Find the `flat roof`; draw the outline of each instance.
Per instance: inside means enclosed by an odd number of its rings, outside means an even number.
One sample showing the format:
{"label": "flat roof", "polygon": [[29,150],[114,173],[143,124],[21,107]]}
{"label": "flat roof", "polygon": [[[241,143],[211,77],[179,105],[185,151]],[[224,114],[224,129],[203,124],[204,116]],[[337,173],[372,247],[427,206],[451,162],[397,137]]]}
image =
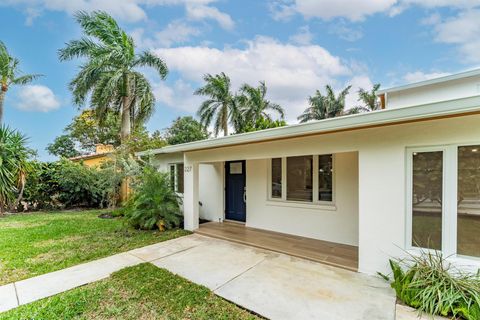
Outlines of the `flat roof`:
{"label": "flat roof", "polygon": [[317,134],[328,133],[379,126],[399,124],[407,122],[424,121],[437,118],[473,114],[480,114],[480,96],[471,97],[422,105],[391,109],[387,109],[315,121],[299,124],[295,124],[282,127],[241,134],[236,134],[228,136],[163,147],[159,149],[149,150],[136,153],[138,156],[158,154],[164,154],[194,151],[233,146],[243,144],[262,142]]}
{"label": "flat roof", "polygon": [[471,77],[480,76],[480,69],[471,70],[459,73],[453,74],[422,81],[417,82],[399,86],[378,90],[377,93],[379,95],[386,93],[396,92],[406,90],[412,89],[420,87],[432,85],[445,82]]}

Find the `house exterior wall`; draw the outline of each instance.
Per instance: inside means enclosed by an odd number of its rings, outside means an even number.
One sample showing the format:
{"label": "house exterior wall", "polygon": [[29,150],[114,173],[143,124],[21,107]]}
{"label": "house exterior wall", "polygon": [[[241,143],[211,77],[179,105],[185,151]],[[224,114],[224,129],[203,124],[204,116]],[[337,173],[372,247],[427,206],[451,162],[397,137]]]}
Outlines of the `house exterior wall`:
{"label": "house exterior wall", "polygon": [[394,92],[387,92],[386,109],[390,109],[419,105],[468,97],[477,96],[480,94],[480,76],[474,76],[445,82]]}
{"label": "house exterior wall", "polygon": [[[463,143],[480,144],[480,115],[471,115],[462,117],[428,121],[312,136],[230,147],[190,152],[185,153],[186,165],[204,162],[214,162],[243,159],[260,161],[247,161],[247,172],[254,174],[264,166],[266,158],[302,155],[353,152],[358,152],[358,171],[359,183],[358,220],[359,271],[372,274],[378,271],[388,272],[388,259],[394,256],[403,256],[406,243],[406,217],[408,213],[406,206],[406,147],[428,146]],[[267,227],[269,223],[274,226],[278,222],[262,220],[259,216],[261,211],[254,211],[250,225]],[[284,221],[291,219],[290,224],[299,223],[295,216],[303,216],[302,210],[292,207],[290,217],[283,217],[281,212],[278,216]],[[253,199],[259,195],[251,195],[247,177],[247,197]],[[250,183],[262,188],[261,178]],[[247,203],[247,220],[249,213],[253,210],[252,203]],[[196,181],[186,173],[186,181]],[[273,220],[272,211],[268,210]],[[257,199],[253,204],[261,201]],[[263,188],[267,188],[266,183]],[[308,232],[312,232],[304,228]]]}
{"label": "house exterior wall", "polygon": [[335,200],[333,205],[297,204],[275,200],[268,200],[269,170],[269,159],[248,160],[246,164],[247,211],[246,220],[246,226],[264,229],[350,245],[358,245],[358,160],[356,151],[348,153],[339,153],[334,155],[334,188]]}

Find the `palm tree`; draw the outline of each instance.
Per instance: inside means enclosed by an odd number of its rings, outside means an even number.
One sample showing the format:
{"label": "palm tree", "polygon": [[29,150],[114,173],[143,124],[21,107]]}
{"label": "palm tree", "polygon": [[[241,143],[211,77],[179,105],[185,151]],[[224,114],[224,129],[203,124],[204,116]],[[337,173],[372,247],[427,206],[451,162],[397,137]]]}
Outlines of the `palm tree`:
{"label": "palm tree", "polygon": [[234,121],[234,116],[238,113],[235,111],[237,100],[231,92],[231,85],[230,78],[222,72],[222,73],[216,75],[206,74],[204,77],[205,85],[195,91],[196,95],[208,96],[208,99],[202,103],[198,111],[198,115],[203,126],[208,127],[214,120],[214,131],[216,137],[221,129],[223,130],[224,136],[228,136],[228,125],[230,121]]}
{"label": "palm tree", "polygon": [[153,113],[155,105],[155,100],[150,83],[146,78],[137,68],[150,67],[154,69],[163,80],[169,72],[164,61],[150,52],[144,51],[136,54],[134,40],[122,30],[111,16],[104,12],[100,11],[89,13],[81,11],[74,16],[82,28],[85,36],[78,40],[73,40],[66,44],[65,48],[59,50],[59,57],[61,61],[69,60],[80,57],[86,58],[86,62],[80,66],[80,71],[70,83],[70,89],[73,94],[75,105],[84,106],[86,101],[90,95],[90,107],[95,110],[97,118],[101,121],[106,118],[109,110],[121,115],[121,141],[128,139],[136,122],[140,124],[146,121]]}
{"label": "palm tree", "polygon": [[326,90],[327,94],[323,95],[318,89],[314,96],[309,96],[309,101],[310,107],[307,108],[297,119],[302,123],[313,120],[319,120],[336,117],[354,113],[358,113],[354,110],[345,111],[345,99],[349,92],[351,85],[342,90],[337,96],[333,89],[330,85],[326,85]]}
{"label": "palm tree", "polygon": [[381,85],[379,84],[375,84],[372,89],[368,91],[362,88],[361,87],[358,91],[358,97],[359,95],[358,101],[362,102],[364,106],[355,107],[362,111],[372,111],[379,110],[380,108],[380,104],[379,100],[377,96],[377,92],[379,89]]}
{"label": "palm tree", "polygon": [[33,151],[26,146],[27,138],[19,132],[4,126],[0,126],[0,211],[0,215],[2,215],[5,208],[10,204],[15,203],[15,196],[18,192],[17,204],[21,199],[25,185],[26,177],[31,168],[31,164],[27,160],[33,155]]}
{"label": "palm tree", "polygon": [[0,40],[0,83],[1,87],[0,94],[0,124],[2,123],[3,119],[4,102],[5,96],[11,85],[25,85],[31,82],[42,75],[36,74],[31,74],[21,75],[19,68],[20,61],[16,58],[12,57],[9,53],[4,43]]}
{"label": "palm tree", "polygon": [[[265,82],[261,81],[259,87],[253,87],[247,84],[243,85],[240,90],[240,96],[238,97],[239,105],[239,115],[234,118],[242,119],[245,124],[252,123],[256,123],[265,119],[272,121],[272,118],[269,112],[270,110],[279,114],[280,120],[284,120],[285,114],[284,109],[278,104],[272,102],[266,99],[267,88],[266,87]],[[237,128],[237,132],[241,131],[241,128]]]}

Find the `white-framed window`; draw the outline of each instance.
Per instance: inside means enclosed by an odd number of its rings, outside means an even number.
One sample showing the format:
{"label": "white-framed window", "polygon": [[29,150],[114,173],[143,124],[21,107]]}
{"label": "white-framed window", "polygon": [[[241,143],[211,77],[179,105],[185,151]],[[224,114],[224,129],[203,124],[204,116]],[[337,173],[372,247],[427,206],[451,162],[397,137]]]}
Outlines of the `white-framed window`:
{"label": "white-framed window", "polygon": [[173,163],[175,164],[170,164],[170,183],[175,192],[183,194],[184,192],[184,164],[182,163]]}
{"label": "white-framed window", "polygon": [[269,174],[268,200],[299,203],[325,204],[330,205],[334,203],[334,156],[330,154],[322,155],[309,155],[274,158],[270,159]]}
{"label": "white-framed window", "polygon": [[440,250],[447,256],[462,256],[480,258],[480,144],[460,144],[422,148],[407,148],[407,249],[413,249],[418,248],[436,250]]}

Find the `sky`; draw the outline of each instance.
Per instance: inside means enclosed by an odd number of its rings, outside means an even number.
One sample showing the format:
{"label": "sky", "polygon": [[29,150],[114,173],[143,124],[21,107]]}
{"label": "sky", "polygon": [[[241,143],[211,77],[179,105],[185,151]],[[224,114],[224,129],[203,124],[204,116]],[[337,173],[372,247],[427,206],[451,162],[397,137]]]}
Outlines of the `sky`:
{"label": "sky", "polygon": [[149,130],[164,130],[177,116],[194,115],[203,98],[192,94],[201,85],[204,74],[224,72],[231,78],[234,91],[244,83],[255,85],[265,80],[268,90],[268,99],[285,107],[287,123],[297,123],[296,117],[308,106],[308,97],[329,84],[339,91],[349,85],[353,86],[347,100],[347,108],[358,104],[356,92],[361,88],[369,89],[377,82],[384,88],[472,69],[480,66],[480,0],[229,0],[1,0],[0,5],[0,40],[4,42],[12,55],[21,60],[21,70],[26,73],[39,73],[45,75],[28,86],[11,88],[6,97],[4,120],[6,124],[21,131],[29,137],[31,147],[37,150],[41,161],[54,159],[45,149],[64,129],[80,110],[73,104],[68,84],[78,70],[80,61],[59,62],[57,53],[68,41],[81,37],[81,30],[72,16],[79,10],[102,10],[111,14],[134,39],[138,50],[150,50],[163,59],[170,69],[167,79],[163,81],[151,71],[145,70],[152,84],[156,98],[156,111],[146,125]]}

